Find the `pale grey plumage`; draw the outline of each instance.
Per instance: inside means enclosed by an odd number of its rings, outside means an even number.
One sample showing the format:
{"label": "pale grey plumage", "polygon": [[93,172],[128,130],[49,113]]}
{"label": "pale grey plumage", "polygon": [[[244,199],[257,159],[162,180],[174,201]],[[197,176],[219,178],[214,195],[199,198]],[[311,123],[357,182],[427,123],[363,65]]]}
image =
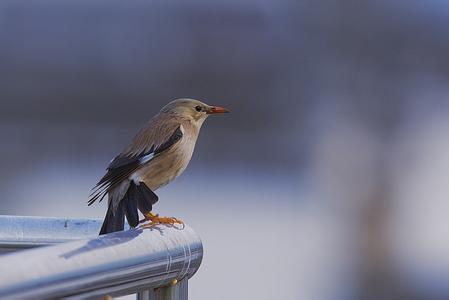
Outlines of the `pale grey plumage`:
{"label": "pale grey plumage", "polygon": [[127,147],[116,157],[110,163],[107,174],[100,180],[95,189],[89,204],[108,195],[108,200],[112,215],[116,214],[118,208],[133,184],[137,186],[143,184],[152,191],[154,191],[170,182],[183,172],[191,159],[201,126],[205,120],[210,114],[227,112],[224,108],[211,106],[194,99],[177,99],[164,106],[159,113],[150,120],[138,133],[134,138],[131,144]]}

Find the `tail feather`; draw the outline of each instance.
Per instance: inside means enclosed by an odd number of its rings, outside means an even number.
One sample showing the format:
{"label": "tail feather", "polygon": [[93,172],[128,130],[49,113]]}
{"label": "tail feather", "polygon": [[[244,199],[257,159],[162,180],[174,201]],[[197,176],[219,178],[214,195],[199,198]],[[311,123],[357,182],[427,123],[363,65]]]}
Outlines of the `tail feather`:
{"label": "tail feather", "polygon": [[99,234],[101,235],[109,233],[123,230],[124,228],[125,212],[124,205],[123,201],[121,201],[118,206],[115,212],[114,212],[111,204],[109,205],[107,213],[102,226]]}
{"label": "tail feather", "polygon": [[133,183],[129,188],[129,189],[125,196],[121,202],[124,202],[125,208],[125,214],[129,224],[132,227],[136,227],[139,223],[139,218],[137,206],[137,200],[135,196],[133,191],[134,187]]}
{"label": "tail feather", "polygon": [[131,182],[129,187],[124,197],[120,201],[116,211],[113,210],[113,206],[110,204],[100,232],[100,235],[123,230],[124,228],[125,215],[130,226],[135,227],[139,224],[139,219],[138,210],[145,214],[151,212],[153,203],[154,205],[158,200],[158,196],[142,182],[137,185]]}
{"label": "tail feather", "polygon": [[154,205],[158,200],[158,196],[150,189],[143,183],[142,182],[137,186],[136,186],[138,197],[136,194],[138,209],[143,213],[147,213],[151,211],[152,209],[152,205]]}

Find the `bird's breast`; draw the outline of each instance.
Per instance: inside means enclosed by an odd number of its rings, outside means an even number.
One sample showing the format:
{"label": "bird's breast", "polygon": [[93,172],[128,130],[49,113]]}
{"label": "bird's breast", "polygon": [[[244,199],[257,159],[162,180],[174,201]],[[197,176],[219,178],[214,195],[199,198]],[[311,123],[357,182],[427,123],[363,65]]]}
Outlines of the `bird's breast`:
{"label": "bird's breast", "polygon": [[157,156],[146,165],[141,168],[132,176],[133,178],[143,182],[153,191],[167,184],[181,174],[186,168],[193,154],[196,141],[196,136],[184,135],[180,141],[172,146],[171,148]]}

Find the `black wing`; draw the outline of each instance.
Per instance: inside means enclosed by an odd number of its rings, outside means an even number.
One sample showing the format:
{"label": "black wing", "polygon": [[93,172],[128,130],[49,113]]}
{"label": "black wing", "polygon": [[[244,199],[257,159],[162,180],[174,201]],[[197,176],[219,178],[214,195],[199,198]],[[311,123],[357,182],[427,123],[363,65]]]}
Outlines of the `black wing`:
{"label": "black wing", "polygon": [[132,156],[118,156],[112,160],[107,169],[107,173],[103,176],[93,189],[93,191],[88,202],[88,206],[92,204],[98,199],[100,201],[105,197],[109,190],[127,178],[141,166],[152,160],[157,155],[168,149],[181,139],[183,134],[179,125],[177,128],[167,141],[156,147],[152,146],[148,151]]}

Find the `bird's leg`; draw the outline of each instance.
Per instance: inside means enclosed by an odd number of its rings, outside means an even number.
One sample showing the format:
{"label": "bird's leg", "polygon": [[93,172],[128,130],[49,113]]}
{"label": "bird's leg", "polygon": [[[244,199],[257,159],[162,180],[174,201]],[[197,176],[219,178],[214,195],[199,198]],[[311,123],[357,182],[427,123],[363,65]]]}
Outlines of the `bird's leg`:
{"label": "bird's leg", "polygon": [[151,212],[144,214],[145,218],[145,219],[140,221],[140,223],[147,221],[151,221],[149,222],[151,223],[143,225],[144,229],[146,227],[150,227],[154,225],[161,224],[173,226],[173,225],[178,224],[184,225],[183,221],[180,220],[174,217],[159,217],[159,215]]}

